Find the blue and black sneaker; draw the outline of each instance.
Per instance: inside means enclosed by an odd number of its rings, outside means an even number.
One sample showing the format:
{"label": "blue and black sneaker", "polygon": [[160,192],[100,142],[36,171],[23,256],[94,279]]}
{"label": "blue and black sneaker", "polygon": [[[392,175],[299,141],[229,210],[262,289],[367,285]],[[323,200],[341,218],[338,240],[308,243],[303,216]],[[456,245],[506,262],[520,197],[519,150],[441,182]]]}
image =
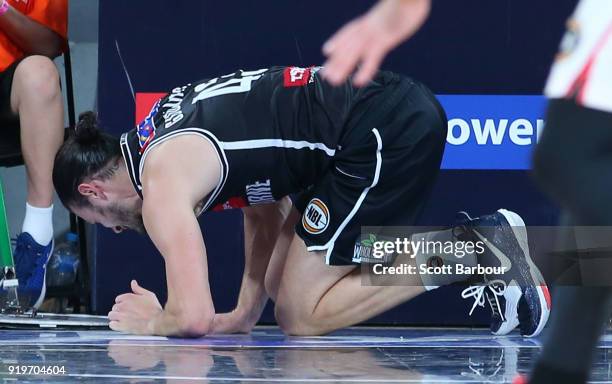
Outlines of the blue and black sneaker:
{"label": "blue and black sneaker", "polygon": [[480,305],[484,307],[484,293],[493,312],[491,324],[491,333],[504,336],[520,325],[521,335],[528,337],[537,336],[543,329],[547,322],[551,306],[549,291],[541,273],[530,257],[525,223],[518,214],[501,208],[493,214],[472,219],[466,212],[460,212],[460,225],[473,236],[474,240],[484,242],[484,252],[477,255],[478,264],[484,267],[504,267],[492,273],[483,275],[481,285],[468,288],[464,297],[473,297],[478,299]]}
{"label": "blue and black sneaker", "polygon": [[54,248],[54,243],[53,239],[47,246],[42,246],[35,241],[30,234],[24,232],[17,237],[14,254],[15,270],[19,283],[18,293],[19,292],[20,306],[27,309],[33,308],[38,309],[42,303],[44,299],[46,291],[46,267]]}

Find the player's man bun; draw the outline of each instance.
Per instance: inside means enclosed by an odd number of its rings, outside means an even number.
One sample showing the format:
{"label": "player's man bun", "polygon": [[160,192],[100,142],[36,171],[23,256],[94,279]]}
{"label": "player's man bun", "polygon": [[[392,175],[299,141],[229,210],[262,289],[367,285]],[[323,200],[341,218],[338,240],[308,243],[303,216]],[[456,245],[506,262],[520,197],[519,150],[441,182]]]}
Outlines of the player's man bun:
{"label": "player's man bun", "polygon": [[98,141],[101,137],[101,133],[98,128],[97,116],[95,112],[91,111],[87,111],[80,114],[79,119],[74,130],[75,138],[76,142],[82,145],[89,145],[94,143]]}
{"label": "player's man bun", "polygon": [[78,123],[69,133],[64,143],[60,148],[56,156],[53,171],[53,181],[57,194],[64,205],[68,208],[86,206],[90,204],[86,197],[78,191],[78,186],[82,183],[95,178],[101,178],[110,173],[104,171],[112,167],[121,155],[119,140],[100,129],[96,112],[88,111],[80,114]]}

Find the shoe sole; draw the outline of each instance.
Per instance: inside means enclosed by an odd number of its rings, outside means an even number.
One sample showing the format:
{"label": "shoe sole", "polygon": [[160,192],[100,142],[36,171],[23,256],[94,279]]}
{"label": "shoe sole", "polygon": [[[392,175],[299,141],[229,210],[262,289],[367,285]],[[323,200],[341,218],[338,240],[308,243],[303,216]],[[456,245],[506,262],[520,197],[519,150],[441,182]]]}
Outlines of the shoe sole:
{"label": "shoe sole", "polygon": [[515,328],[519,326],[518,311],[518,303],[522,295],[521,289],[517,285],[513,285],[507,287],[504,295],[506,299],[506,303],[504,315],[506,320],[500,327],[497,331],[491,333],[497,336],[503,336],[508,334],[514,330]]}
{"label": "shoe sole", "polygon": [[546,283],[539,269],[532,260],[530,256],[525,222],[523,220],[519,215],[514,212],[504,209],[499,209],[498,212],[503,215],[510,225],[513,232],[518,242],[526,257],[532,279],[538,284],[536,287],[541,309],[541,314],[538,325],[533,333],[524,335],[526,337],[534,337],[540,334],[547,322],[550,314],[550,297]]}

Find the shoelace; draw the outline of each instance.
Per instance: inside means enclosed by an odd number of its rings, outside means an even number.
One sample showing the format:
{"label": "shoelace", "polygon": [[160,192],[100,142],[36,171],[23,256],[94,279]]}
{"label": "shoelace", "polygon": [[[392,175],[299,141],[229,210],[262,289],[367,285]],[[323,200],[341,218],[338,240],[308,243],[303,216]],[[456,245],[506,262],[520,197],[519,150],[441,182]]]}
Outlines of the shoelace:
{"label": "shoelace", "polygon": [[491,281],[484,285],[470,286],[462,291],[461,295],[463,299],[474,298],[474,303],[469,313],[470,317],[477,306],[484,307],[485,301],[485,290],[488,288],[491,293],[495,301],[494,304],[491,298],[487,296],[487,298],[492,309],[496,314],[496,311],[504,322],[504,319],[501,311],[498,297],[504,295],[506,288],[506,284],[503,280],[497,279]]}

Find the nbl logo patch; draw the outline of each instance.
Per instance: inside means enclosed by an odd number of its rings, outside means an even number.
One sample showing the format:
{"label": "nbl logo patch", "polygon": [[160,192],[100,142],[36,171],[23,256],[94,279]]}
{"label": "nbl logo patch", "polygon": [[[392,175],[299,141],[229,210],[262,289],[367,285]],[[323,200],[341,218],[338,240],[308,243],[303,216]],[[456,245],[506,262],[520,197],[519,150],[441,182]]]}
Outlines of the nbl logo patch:
{"label": "nbl logo patch", "polygon": [[307,232],[311,234],[319,234],[325,231],[329,224],[330,215],[328,207],[320,200],[315,198],[310,201],[302,217],[302,225]]}

